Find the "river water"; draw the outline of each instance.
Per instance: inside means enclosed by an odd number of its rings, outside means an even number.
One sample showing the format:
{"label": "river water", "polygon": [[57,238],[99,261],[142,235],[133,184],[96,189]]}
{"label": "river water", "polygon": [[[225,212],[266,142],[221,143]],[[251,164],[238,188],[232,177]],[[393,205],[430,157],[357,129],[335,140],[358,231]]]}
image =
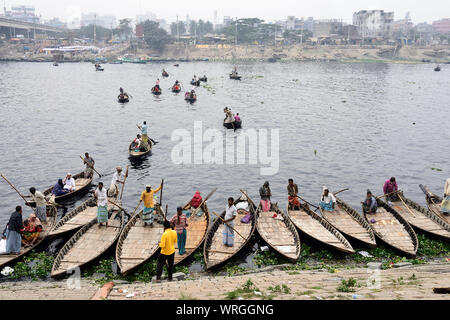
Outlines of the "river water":
{"label": "river water", "polygon": [[[76,173],[84,169],[79,156],[88,151],[96,162],[96,169],[107,176],[99,178],[95,175],[94,186],[101,180],[108,187],[115,167],[131,165],[123,197],[123,206],[132,212],[146,183],[156,187],[164,177],[163,204],[169,206],[169,217],[199,189],[204,196],[215,187],[216,192],[207,203],[211,211],[222,212],[229,196],[238,197],[240,188],[247,189],[250,196],[257,200],[259,188],[265,180],[270,181],[273,198],[283,210],[287,202],[286,187],[288,178],[292,177],[299,187],[300,194],[310,202],[317,203],[325,184],[332,190],[348,188],[340,197],[358,210],[368,188],[376,195],[381,194],[384,181],[394,175],[407,197],[425,205],[424,196],[417,184],[424,183],[441,196],[450,165],[450,111],[450,76],[444,65],[442,72],[434,72],[431,64],[354,64],[313,62],[291,63],[240,63],[236,66],[243,77],[241,81],[229,80],[228,74],[234,66],[230,63],[192,62],[173,67],[171,63],[104,65],[105,72],[95,72],[92,63],[67,63],[54,67],[49,63],[0,63],[1,120],[0,125],[0,170],[24,195],[32,185],[40,191],[53,184],[68,172]],[[267,167],[259,157],[257,164],[232,164],[175,164],[172,152],[181,142],[172,140],[173,133],[185,128],[194,137],[194,121],[200,121],[203,134],[208,129],[218,129],[224,144],[234,142],[247,130],[279,132],[279,152],[271,156],[279,159],[278,169],[271,175],[261,175],[261,168]],[[130,164],[127,151],[130,141],[139,132],[135,125],[145,120],[149,123],[149,136],[160,141],[154,146],[152,155],[140,163]],[[207,87],[197,88],[198,101],[191,105],[184,101],[183,92],[177,95],[167,90],[177,78],[187,90],[194,74],[208,76]],[[24,203],[3,180],[0,184],[0,222],[3,228],[15,206]],[[224,106],[231,107],[233,112],[238,112],[243,120],[243,130],[227,130],[222,126]],[[119,86],[134,96],[129,103],[123,105],[116,102]],[[149,92],[158,76],[161,80],[162,96],[156,97]],[[68,210],[85,200],[85,196],[66,203]],[[168,78],[161,78],[162,67],[170,73]],[[24,217],[32,211],[26,207]],[[269,149],[277,140],[270,140]],[[204,141],[203,150],[210,144]]]}

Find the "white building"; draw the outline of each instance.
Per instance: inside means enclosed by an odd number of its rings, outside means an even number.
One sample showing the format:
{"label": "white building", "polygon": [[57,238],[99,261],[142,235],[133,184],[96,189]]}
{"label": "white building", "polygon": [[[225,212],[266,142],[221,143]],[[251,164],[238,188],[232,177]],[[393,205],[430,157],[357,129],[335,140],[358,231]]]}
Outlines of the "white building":
{"label": "white building", "polygon": [[353,25],[357,25],[360,36],[365,37],[389,37],[392,33],[392,26],[394,18],[394,12],[385,12],[382,10],[362,10],[353,14]]}

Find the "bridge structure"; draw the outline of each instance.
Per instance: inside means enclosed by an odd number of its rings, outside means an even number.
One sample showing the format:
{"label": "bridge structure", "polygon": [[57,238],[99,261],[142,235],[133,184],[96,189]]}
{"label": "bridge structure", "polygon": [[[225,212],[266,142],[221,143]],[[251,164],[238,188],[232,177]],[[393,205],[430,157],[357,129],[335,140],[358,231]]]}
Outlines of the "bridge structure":
{"label": "bridge structure", "polygon": [[30,33],[31,31],[34,39],[36,33],[64,33],[67,29],[60,28],[42,24],[38,24],[9,19],[8,18],[0,17],[0,33],[4,33],[7,37],[8,36],[12,38],[17,36],[15,35],[25,32],[30,38]]}

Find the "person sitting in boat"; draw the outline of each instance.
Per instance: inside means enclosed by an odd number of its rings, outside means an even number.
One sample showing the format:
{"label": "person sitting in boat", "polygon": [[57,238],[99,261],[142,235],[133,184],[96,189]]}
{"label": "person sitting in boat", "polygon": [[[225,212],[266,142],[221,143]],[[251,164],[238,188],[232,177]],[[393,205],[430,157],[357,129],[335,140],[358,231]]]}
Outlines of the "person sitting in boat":
{"label": "person sitting in boat", "polygon": [[448,178],[445,183],[444,189],[444,193],[443,200],[441,204],[441,213],[447,216],[449,216],[450,214],[450,178]]}
{"label": "person sitting in boat", "polygon": [[185,247],[187,235],[187,231],[186,228],[188,225],[187,219],[186,215],[182,212],[182,207],[177,207],[177,214],[173,216],[170,222],[175,228],[175,230],[177,234],[177,241],[179,253],[179,255],[184,255],[186,252]]}
{"label": "person sitting in boat", "polygon": [[237,76],[238,75],[237,68],[235,65],[233,72],[232,70],[232,75],[235,76]]}
{"label": "person sitting in boat", "polygon": [[264,213],[270,211],[271,205],[270,198],[272,194],[271,195],[271,190],[269,186],[269,182],[267,181],[266,180],[264,184],[259,190],[260,195],[261,199],[260,202]]}
{"label": "person sitting in boat", "polygon": [[320,203],[319,204],[322,209],[326,211],[334,211],[336,200],[336,199],[332,193],[330,193],[327,187],[323,186],[323,192]]}
{"label": "person sitting in boat", "polygon": [[193,197],[190,202],[191,208],[196,209],[199,207],[203,200],[201,196],[199,191],[196,191]]}
{"label": "person sitting in boat", "polygon": [[228,204],[225,210],[224,223],[224,229],[222,233],[223,237],[223,244],[228,247],[232,247],[234,244],[234,221],[237,215],[237,210],[235,206],[234,205],[234,200],[232,197],[228,198]]}
{"label": "person sitting in boat", "polygon": [[366,198],[364,202],[362,202],[363,208],[363,213],[366,214],[375,214],[378,206],[376,198],[373,196],[370,190],[367,190],[367,193]]}
{"label": "person sitting in boat", "polygon": [[111,182],[110,187],[108,191],[108,196],[111,197],[118,195],[119,191],[119,184],[124,184],[125,179],[126,175],[122,172],[122,168],[120,166],[116,168],[116,171],[113,176]]}
{"label": "person sitting in boat", "polygon": [[21,231],[22,235],[22,243],[25,247],[29,246],[33,246],[39,238],[41,233],[43,230],[42,226],[38,218],[32,214],[33,216],[30,215],[30,218],[25,220],[23,223],[24,227]]}
{"label": "person sitting in boat", "polygon": [[144,226],[148,225],[153,226],[154,212],[154,194],[161,190],[161,184],[158,188],[154,189],[151,189],[151,185],[146,185],[146,189],[142,192],[138,206],[139,206],[141,202],[144,202],[143,216],[142,216],[144,224]]}
{"label": "person sitting in boat", "polygon": [[291,210],[299,210],[301,206],[300,202],[297,196],[298,194],[298,186],[293,181],[293,179],[288,179],[288,184],[287,188],[288,192],[288,198],[289,206]]}
{"label": "person sitting in boat", "polygon": [[165,70],[164,68],[162,71],[162,75],[165,76],[169,75],[168,74]]}
{"label": "person sitting in boat", "polygon": [[172,88],[174,90],[180,90],[180,86],[178,80],[176,80]]}
{"label": "person sitting in boat", "polygon": [[76,186],[75,179],[73,178],[71,173],[69,172],[66,177],[63,181],[64,185],[64,189],[65,189],[71,192],[76,190]]}
{"label": "person sitting in boat", "polygon": [[133,147],[135,151],[138,152],[140,151],[141,143],[141,136],[138,134],[136,138],[134,139],[132,145],[132,149]]}
{"label": "person sitting in boat", "polygon": [[189,99],[190,98],[191,99],[195,99],[196,97],[195,91],[193,88],[190,93]]}
{"label": "person sitting in boat", "polygon": [[383,188],[383,191],[386,196],[386,200],[389,201],[399,201],[397,193],[393,193],[396,191],[398,191],[398,187],[396,182],[395,177],[391,177],[390,179],[385,181]]}
{"label": "person sitting in boat", "polygon": [[58,181],[55,185],[52,190],[52,195],[57,196],[61,196],[67,194],[69,191],[65,189],[64,188],[64,184],[62,179],[58,179]]}

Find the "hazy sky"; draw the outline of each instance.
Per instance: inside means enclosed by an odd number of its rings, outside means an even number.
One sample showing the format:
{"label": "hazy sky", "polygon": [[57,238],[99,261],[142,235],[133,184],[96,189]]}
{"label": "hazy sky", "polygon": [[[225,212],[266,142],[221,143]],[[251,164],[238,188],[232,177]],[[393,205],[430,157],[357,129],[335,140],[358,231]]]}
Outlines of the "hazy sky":
{"label": "hazy sky", "polygon": [[[285,19],[289,14],[298,17],[305,17],[312,16],[316,19],[327,19],[334,18],[341,19],[345,22],[351,22],[353,12],[366,9],[368,10],[379,9],[387,11],[395,11],[395,20],[404,18],[406,12],[410,11],[413,22],[430,22],[443,18],[450,18],[450,0],[308,0],[278,0],[274,1],[236,0],[170,0],[166,1],[144,0],[11,0],[5,0],[7,10],[13,4],[34,5],[38,13],[45,19],[57,17],[64,21],[70,20],[80,15],[81,12],[96,12],[100,14],[112,14],[118,18],[135,18],[137,13],[149,11],[155,13],[157,17],[172,21],[176,20],[176,14],[181,19],[185,19],[187,14],[193,19],[202,19],[214,22],[214,11],[217,10],[219,24],[223,16],[242,17],[258,17],[268,21]],[[4,0],[0,0],[2,5]]]}

